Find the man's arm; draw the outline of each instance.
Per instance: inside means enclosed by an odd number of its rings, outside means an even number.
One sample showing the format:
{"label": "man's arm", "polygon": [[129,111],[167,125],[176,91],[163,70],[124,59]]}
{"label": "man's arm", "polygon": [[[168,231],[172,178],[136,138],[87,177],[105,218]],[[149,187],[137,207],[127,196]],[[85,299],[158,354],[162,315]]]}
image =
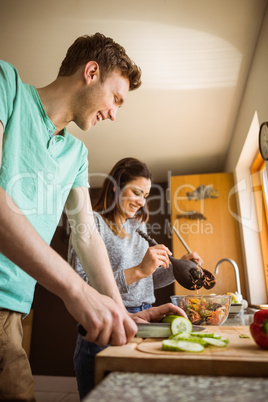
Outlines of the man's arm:
{"label": "man's arm", "polygon": [[[0,187],[0,252],[12,261],[50,291],[54,293],[62,299],[71,315],[79,322],[83,325],[87,332],[86,340],[97,343],[103,347],[109,343],[113,345],[122,345],[132,338],[136,332],[137,328],[133,320],[130,318],[125,309],[106,296],[100,294],[86,283],[70,266],[64,259],[45,243],[29,222],[2,187]],[[0,139],[2,139],[3,133],[3,127],[0,122]]]}
{"label": "man's arm", "polygon": [[1,120],[0,122],[0,169],[1,167],[2,155],[2,151],[3,135],[3,126]]}
{"label": "man's arm", "polygon": [[[96,228],[89,195],[87,187],[79,187],[71,191],[66,204],[66,211],[72,230],[72,243],[82,265],[90,281],[99,292],[104,293],[112,298],[120,305],[123,304],[113,273],[105,245]],[[129,314],[135,322],[161,321],[164,316],[168,314],[175,314],[187,317],[183,310],[170,303],[145,310],[135,314]]]}
{"label": "man's arm", "polygon": [[96,227],[92,210],[88,189],[85,187],[79,187],[71,190],[66,203],[66,212],[71,228],[72,243],[82,265],[93,287],[101,293],[110,297],[123,308],[124,306],[122,299],[115,280],[106,247]]}
{"label": "man's arm", "polygon": [[134,322],[127,313],[126,309],[122,307],[106,296],[100,294],[86,283],[70,266],[64,259],[45,243],[5,191],[0,186],[0,252],[3,254],[49,290],[59,296],[64,302],[68,310],[75,319],[83,325],[87,332],[86,340],[97,343],[103,347],[109,343],[113,345],[121,345],[125,343],[133,337],[137,329]]}

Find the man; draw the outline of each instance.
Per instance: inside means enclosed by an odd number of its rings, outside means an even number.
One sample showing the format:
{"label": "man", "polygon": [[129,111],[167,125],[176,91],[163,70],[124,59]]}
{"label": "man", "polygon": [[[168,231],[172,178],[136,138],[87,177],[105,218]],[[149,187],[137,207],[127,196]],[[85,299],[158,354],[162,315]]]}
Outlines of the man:
{"label": "man", "polygon": [[[122,47],[109,38],[98,33],[92,36],[79,37],[68,50],[55,81],[43,88],[37,88],[21,82],[16,68],[5,62],[0,62],[0,135],[2,154],[0,178],[0,288],[0,399],[34,401],[33,380],[28,360],[21,346],[22,333],[21,316],[27,315],[30,310],[36,281],[60,297],[73,317],[82,324],[87,332],[85,339],[100,345],[121,345],[127,342],[135,335],[137,328],[134,320],[158,321],[168,313],[181,313],[180,309],[169,304],[130,316],[125,309],[115,281],[104,244],[95,227],[88,191],[88,173],[87,150],[83,143],[69,134],[65,127],[71,120],[85,131],[105,119],[115,120],[118,108],[124,103],[128,92],[140,86],[141,71],[129,58]],[[73,244],[85,271],[94,288],[86,284],[59,255],[48,247],[64,207],[71,223]],[[168,250],[164,258],[168,259]]]}

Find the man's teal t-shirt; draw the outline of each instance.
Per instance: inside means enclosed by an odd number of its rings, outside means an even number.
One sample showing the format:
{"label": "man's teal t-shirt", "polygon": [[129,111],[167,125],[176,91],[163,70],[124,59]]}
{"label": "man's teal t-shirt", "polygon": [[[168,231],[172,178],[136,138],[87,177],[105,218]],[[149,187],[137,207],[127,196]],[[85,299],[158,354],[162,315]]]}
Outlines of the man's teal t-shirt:
{"label": "man's teal t-shirt", "polygon": [[[47,116],[35,87],[29,85],[22,82],[15,68],[7,62],[0,61],[0,120],[4,127],[2,154],[2,163],[0,171],[0,185],[8,193],[43,239],[49,244],[57,226],[70,190],[75,187],[88,186],[88,169],[87,150],[84,144],[65,130],[62,135],[53,136],[55,128],[52,122]],[[36,281],[0,253],[0,307],[27,314],[31,307]]]}

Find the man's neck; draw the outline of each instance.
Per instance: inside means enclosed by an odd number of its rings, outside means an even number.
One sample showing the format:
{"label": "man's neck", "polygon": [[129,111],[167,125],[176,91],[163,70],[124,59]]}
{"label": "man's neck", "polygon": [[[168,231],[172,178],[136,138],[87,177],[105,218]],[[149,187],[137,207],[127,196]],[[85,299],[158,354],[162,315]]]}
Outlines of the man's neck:
{"label": "man's neck", "polygon": [[66,85],[61,85],[62,78],[56,80],[47,86],[40,88],[36,88],[43,106],[45,110],[47,115],[54,125],[55,129],[54,135],[63,134],[63,130],[71,120],[72,118],[68,109],[68,99],[65,92]]}

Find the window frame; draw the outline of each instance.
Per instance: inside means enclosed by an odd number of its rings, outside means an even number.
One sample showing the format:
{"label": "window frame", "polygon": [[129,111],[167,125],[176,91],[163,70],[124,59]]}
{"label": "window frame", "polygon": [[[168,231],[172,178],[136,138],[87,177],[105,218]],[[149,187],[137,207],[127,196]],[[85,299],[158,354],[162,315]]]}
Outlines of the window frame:
{"label": "window frame", "polygon": [[266,169],[265,162],[262,158],[260,152],[258,152],[252,164],[251,169],[251,176],[256,207],[257,216],[259,228],[259,233],[261,249],[263,265],[264,274],[266,283],[267,295],[268,293],[268,206],[268,200],[266,197],[265,184],[263,178],[264,170]]}

